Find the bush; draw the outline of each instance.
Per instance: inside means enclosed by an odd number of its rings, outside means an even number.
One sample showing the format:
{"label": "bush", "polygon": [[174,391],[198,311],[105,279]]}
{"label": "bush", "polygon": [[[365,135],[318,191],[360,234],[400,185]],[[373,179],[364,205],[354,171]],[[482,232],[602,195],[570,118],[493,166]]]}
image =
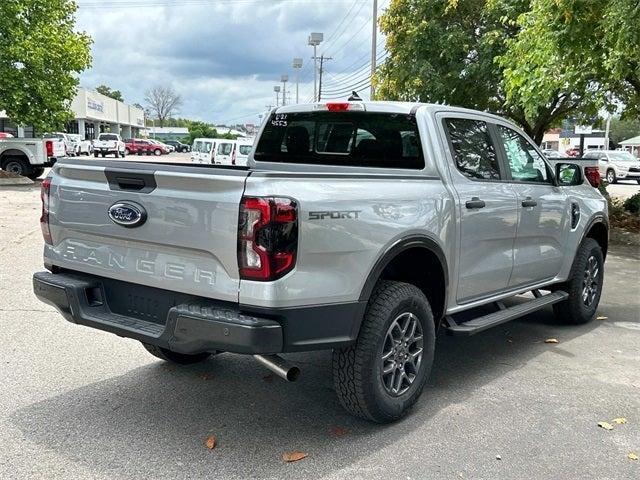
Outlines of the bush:
{"label": "bush", "polygon": [[640,215],[640,193],[637,193],[624,201],[623,206],[624,209],[629,212],[636,215]]}

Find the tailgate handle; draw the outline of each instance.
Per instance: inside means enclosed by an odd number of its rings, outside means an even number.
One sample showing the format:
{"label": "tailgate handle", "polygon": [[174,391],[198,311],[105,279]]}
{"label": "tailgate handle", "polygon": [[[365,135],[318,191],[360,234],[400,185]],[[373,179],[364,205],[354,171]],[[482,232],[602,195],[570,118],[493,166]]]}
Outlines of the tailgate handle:
{"label": "tailgate handle", "polygon": [[116,176],[116,182],[118,186],[122,190],[138,191],[145,188],[146,184],[143,178],[138,178],[124,177]]}

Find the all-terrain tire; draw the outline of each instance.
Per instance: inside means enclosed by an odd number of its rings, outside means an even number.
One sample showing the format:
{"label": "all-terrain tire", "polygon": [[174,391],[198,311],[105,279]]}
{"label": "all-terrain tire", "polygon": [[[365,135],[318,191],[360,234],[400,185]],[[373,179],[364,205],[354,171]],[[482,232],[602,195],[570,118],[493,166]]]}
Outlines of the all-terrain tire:
{"label": "all-terrain tire", "polygon": [[202,362],[208,359],[211,355],[210,353],[188,354],[184,354],[172,351],[164,348],[149,344],[143,343],[144,348],[150,353],[156,357],[169,362],[181,365],[189,365]]}
{"label": "all-terrain tire", "polygon": [[[569,295],[568,299],[553,305],[555,318],[562,323],[575,324],[586,324],[595,318],[602,291],[604,275],[604,259],[602,250],[599,244],[592,238],[585,238],[579,246],[567,281],[555,287],[555,289],[566,291]],[[583,297],[586,282],[590,279],[587,271],[590,265],[595,264],[598,270],[597,282],[594,296],[588,304]]]}
{"label": "all-terrain tire", "polygon": [[[418,399],[431,370],[435,346],[435,328],[433,316],[429,303],[423,292],[414,285],[393,281],[380,281],[374,290],[368,304],[356,343],[346,348],[334,350],[332,362],[334,387],[340,402],[344,408],[352,414],[379,423],[388,423],[402,418]],[[396,396],[390,394],[383,380],[382,371],[383,365],[382,356],[389,329],[397,319],[408,312],[417,317],[422,329],[422,358],[413,381],[405,392]]]}
{"label": "all-terrain tire", "polygon": [[22,158],[18,157],[12,157],[2,162],[2,169],[8,172],[13,173],[17,175],[23,176],[27,176],[32,172],[31,166],[28,161]]}

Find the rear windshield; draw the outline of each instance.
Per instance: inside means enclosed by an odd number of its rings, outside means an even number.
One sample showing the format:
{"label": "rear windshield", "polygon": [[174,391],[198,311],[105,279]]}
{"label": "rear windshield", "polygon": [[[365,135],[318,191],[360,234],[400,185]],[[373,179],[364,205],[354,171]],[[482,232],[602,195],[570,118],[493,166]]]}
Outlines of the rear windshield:
{"label": "rear windshield", "polygon": [[240,145],[239,147],[239,151],[241,155],[249,155],[250,152],[252,147],[251,145]]}
{"label": "rear windshield", "polygon": [[108,141],[117,140],[117,136],[114,134],[112,135],[108,134],[101,134],[98,138],[102,141]]}
{"label": "rear windshield", "polygon": [[424,164],[415,117],[405,114],[372,113],[366,112],[306,112],[297,113],[273,114],[268,121],[255,150],[254,157],[256,161],[307,164],[412,169],[422,169]]}

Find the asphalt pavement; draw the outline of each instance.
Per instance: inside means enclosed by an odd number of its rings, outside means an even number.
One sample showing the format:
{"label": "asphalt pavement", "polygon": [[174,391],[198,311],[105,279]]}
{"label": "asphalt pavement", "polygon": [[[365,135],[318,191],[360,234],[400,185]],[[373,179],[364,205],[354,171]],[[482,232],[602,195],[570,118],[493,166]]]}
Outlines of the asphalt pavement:
{"label": "asphalt pavement", "polygon": [[[170,366],[149,355],[137,342],[69,323],[32,295],[31,274],[42,269],[42,241],[38,221],[40,208],[37,184],[31,187],[0,187],[0,326],[0,479],[60,478],[125,479],[233,478],[468,479],[640,479],[640,461],[628,458],[633,451],[640,456],[640,251],[612,245],[606,265],[606,284],[598,315],[605,318],[583,326],[558,326],[548,309],[469,338],[439,336],[433,373],[419,402],[405,420],[384,427],[350,417],[341,408],[332,389],[329,351],[288,356],[303,368],[299,382],[287,385],[248,357],[225,354],[193,367]],[[297,463],[283,463],[282,454],[296,449],[309,455]],[[211,434],[217,438],[217,447],[210,451],[203,443]],[[602,420],[614,425],[611,431],[597,426]],[[627,422],[619,425],[612,420],[623,417]],[[559,343],[544,343],[554,337]]]}

